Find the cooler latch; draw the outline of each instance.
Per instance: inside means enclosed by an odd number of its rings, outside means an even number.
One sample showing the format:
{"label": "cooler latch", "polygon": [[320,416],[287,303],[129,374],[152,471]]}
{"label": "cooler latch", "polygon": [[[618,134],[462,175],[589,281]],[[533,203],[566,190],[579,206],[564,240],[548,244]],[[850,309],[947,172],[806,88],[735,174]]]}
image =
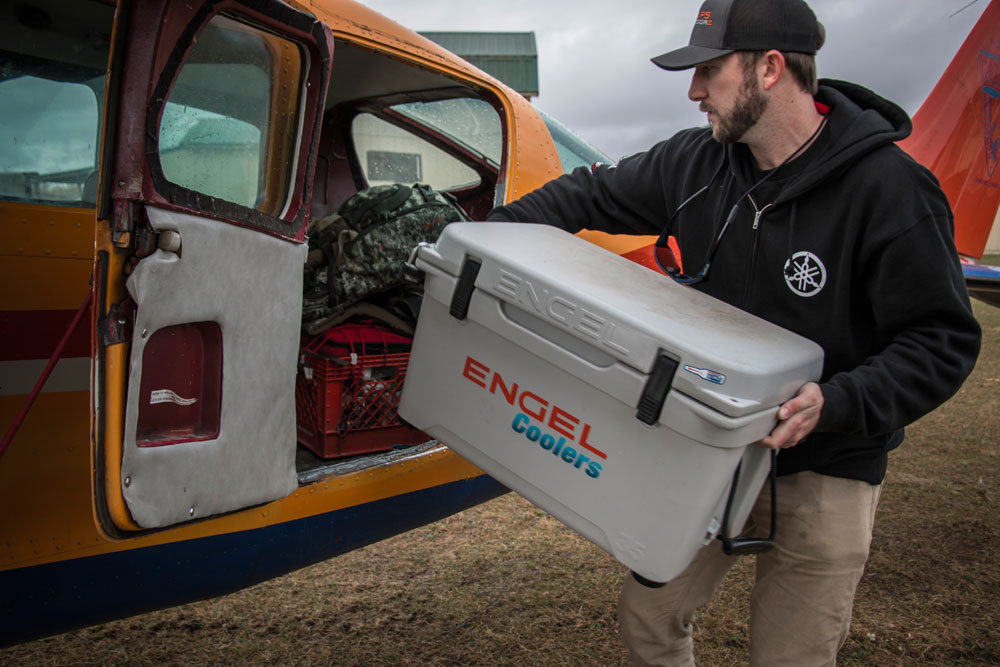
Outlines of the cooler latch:
{"label": "cooler latch", "polygon": [[467,256],[459,275],[457,284],[451,300],[449,313],[457,319],[462,320],[467,317],[472,295],[474,291],[476,279],[481,268],[481,262]]}
{"label": "cooler latch", "polygon": [[662,408],[672,384],[673,379],[679,362],[660,352],[655,362],[652,370],[646,383],[639,401],[636,417],[640,422],[652,426],[658,422]]}

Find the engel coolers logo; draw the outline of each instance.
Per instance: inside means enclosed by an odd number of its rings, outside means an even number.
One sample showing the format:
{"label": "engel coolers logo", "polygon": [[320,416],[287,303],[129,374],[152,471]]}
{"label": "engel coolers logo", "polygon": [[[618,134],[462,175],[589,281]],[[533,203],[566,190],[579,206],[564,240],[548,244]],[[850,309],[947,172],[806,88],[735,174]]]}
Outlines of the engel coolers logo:
{"label": "engel coolers logo", "polygon": [[508,385],[500,373],[467,356],[462,375],[475,385],[501,398],[511,406],[520,409],[514,416],[511,425],[512,430],[551,453],[555,459],[582,471],[586,476],[596,479],[602,473],[602,464],[582,451],[578,447],[603,460],[607,460],[607,455],[592,445],[589,441],[592,426],[536,394],[522,389],[516,382]]}
{"label": "engel coolers logo", "polygon": [[565,295],[558,294],[547,287],[533,284],[530,280],[502,268],[493,288],[496,292],[514,300],[528,312],[532,311],[552,323],[578,335],[591,344],[596,344],[619,356],[629,355],[628,333],[627,329],[619,326],[609,318],[593,312]]}

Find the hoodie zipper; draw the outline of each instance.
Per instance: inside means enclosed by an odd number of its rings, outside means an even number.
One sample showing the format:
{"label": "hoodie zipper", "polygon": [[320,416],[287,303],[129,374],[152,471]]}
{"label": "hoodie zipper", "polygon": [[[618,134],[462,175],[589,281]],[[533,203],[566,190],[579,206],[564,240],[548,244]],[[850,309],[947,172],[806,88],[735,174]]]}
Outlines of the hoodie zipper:
{"label": "hoodie zipper", "polygon": [[766,205],[761,208],[757,204],[752,195],[748,195],[747,198],[754,208],[755,214],[752,226],[752,242],[745,283],[745,287],[742,302],[742,309],[748,310],[750,305],[750,297],[752,292],[753,282],[759,243],[759,224],[762,216],[773,204],[773,202]]}

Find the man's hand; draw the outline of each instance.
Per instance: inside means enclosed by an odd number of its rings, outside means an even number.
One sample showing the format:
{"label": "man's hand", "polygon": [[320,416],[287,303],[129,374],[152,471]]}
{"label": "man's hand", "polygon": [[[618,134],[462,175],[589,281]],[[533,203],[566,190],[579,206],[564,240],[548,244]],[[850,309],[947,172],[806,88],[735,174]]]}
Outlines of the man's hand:
{"label": "man's hand", "polygon": [[779,449],[792,447],[799,443],[809,435],[817,425],[821,413],[824,400],[820,386],[815,383],[808,383],[801,388],[796,396],[780,406],[777,414],[778,424],[770,435],[761,440],[760,444],[772,449]]}

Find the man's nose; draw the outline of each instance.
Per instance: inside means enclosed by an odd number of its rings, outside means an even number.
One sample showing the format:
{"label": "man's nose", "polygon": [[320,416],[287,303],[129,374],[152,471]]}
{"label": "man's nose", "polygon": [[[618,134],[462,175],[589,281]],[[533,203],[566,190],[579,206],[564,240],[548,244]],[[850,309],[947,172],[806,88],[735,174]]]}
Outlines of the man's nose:
{"label": "man's nose", "polygon": [[707,97],[707,92],[703,82],[696,69],[692,76],[692,80],[688,92],[688,96],[691,101],[699,102]]}

